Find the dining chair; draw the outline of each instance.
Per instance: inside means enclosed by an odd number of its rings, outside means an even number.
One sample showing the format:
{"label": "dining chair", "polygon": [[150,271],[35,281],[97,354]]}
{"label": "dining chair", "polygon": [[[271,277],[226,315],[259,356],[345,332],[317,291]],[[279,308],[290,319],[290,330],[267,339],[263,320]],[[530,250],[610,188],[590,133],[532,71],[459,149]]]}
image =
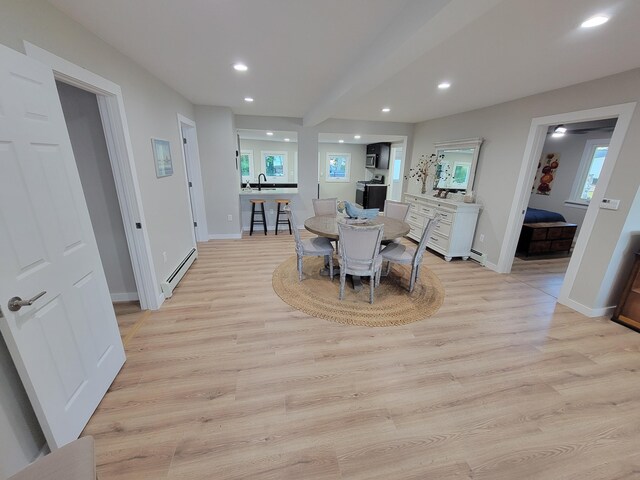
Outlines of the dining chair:
{"label": "dining chair", "polygon": [[379,285],[382,265],[382,258],[380,252],[380,246],[383,235],[383,229],[384,225],[360,226],[338,223],[339,245],[340,283],[339,299],[343,300],[346,277],[347,274],[370,277],[370,304],[374,303],[374,288]]}
{"label": "dining chair", "polygon": [[[384,215],[388,217],[393,218],[405,222],[409,212],[410,208],[410,204],[391,200],[385,200],[384,207]],[[401,238],[399,238],[382,241],[382,245],[387,245],[393,243],[400,243]]]}
{"label": "dining chair", "polygon": [[417,248],[398,243],[391,243],[382,250],[381,257],[388,262],[387,267],[387,273],[389,272],[391,263],[402,264],[409,264],[412,266],[409,286],[409,293],[413,292],[428,240],[434,229],[440,221],[440,216],[437,215],[433,218],[428,218],[426,225]]}
{"label": "dining chair", "polygon": [[297,254],[297,268],[300,282],[303,278],[303,256],[323,256],[329,265],[329,276],[333,282],[333,257],[334,249],[329,239],[324,237],[316,237],[308,239],[301,239],[299,230],[296,223],[294,214],[290,206],[286,206],[285,210],[294,234],[296,254]]}
{"label": "dining chair", "polygon": [[314,213],[316,216],[323,215],[337,215],[337,199],[335,196],[334,198],[318,199],[312,199]]}
{"label": "dining chair", "polygon": [[384,214],[385,216],[403,221],[406,221],[409,211],[410,207],[409,203],[400,202],[391,200],[385,200],[384,205]]}

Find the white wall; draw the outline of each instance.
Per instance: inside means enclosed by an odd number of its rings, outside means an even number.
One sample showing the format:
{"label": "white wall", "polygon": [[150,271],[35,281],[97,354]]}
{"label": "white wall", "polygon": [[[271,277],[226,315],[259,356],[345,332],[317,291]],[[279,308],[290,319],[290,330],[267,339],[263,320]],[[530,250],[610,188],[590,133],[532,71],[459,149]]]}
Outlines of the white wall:
{"label": "white wall", "polygon": [[112,171],[96,97],[96,95],[58,81],[57,86],[79,173],[102,263],[111,295],[116,301],[137,298],[137,291]]}
{"label": "white wall", "polygon": [[529,207],[561,213],[569,223],[576,223],[580,229],[586,213],[586,207],[578,206],[568,206],[564,204],[569,199],[587,141],[593,139],[610,139],[611,132],[590,132],[582,135],[566,135],[560,138],[554,138],[548,136],[543,148],[542,157],[549,153],[559,153],[559,166],[555,174],[550,195],[539,195],[534,192],[530,196]]}
{"label": "white wall", "polygon": [[[508,216],[514,199],[515,188],[531,123],[533,118],[592,108],[638,101],[640,97],[640,68],[631,71],[486,108],[420,123],[415,128],[411,163],[415,163],[420,155],[433,153],[435,142],[482,136],[485,140],[480,153],[474,188],[479,203],[483,205],[476,232],[473,248],[487,254],[489,262],[496,264],[504,240]],[[640,149],[640,112],[636,108],[606,194],[609,198],[622,199],[618,211],[599,210],[595,226],[586,248],[585,255],[569,298],[589,308],[600,308],[595,303],[598,298],[610,298],[609,294],[602,295],[601,290],[609,292],[611,287],[604,280],[605,273],[609,270],[612,256],[620,238],[622,229],[640,180],[640,170],[637,163],[637,153]],[[408,191],[419,192],[419,185],[415,182],[409,182]],[[617,259],[613,268],[618,271],[621,261]],[[484,242],[479,241],[480,234],[484,235]]]}
{"label": "white wall", "polygon": [[[210,238],[240,237],[241,233],[240,204],[239,196],[240,188],[240,173],[236,166],[235,154],[237,147],[237,140],[232,110],[226,107],[195,106],[195,118],[198,130],[198,141],[208,226]],[[231,220],[227,219],[231,214]]]}
{"label": "white wall", "polygon": [[[159,282],[163,281],[178,265],[192,246],[192,226],[190,220],[187,187],[180,149],[181,143],[176,117],[177,113],[193,119],[193,106],[183,97],[129,59],[69,18],[44,0],[2,0],[0,20],[0,43],[24,53],[24,39],[121,86],[129,128],[136,171],[138,176],[156,274]],[[21,387],[12,373],[13,369],[4,345],[0,344],[0,375],[8,380],[0,385],[3,393],[0,399],[0,408],[5,412],[0,417],[0,464],[7,468],[18,468],[36,456],[43,442],[41,434],[28,429],[33,413],[19,393]],[[171,141],[175,172],[173,176],[161,179],[156,178],[150,140],[153,136]],[[18,398],[20,402],[11,402],[9,398]],[[167,253],[167,263],[163,259],[163,252]]]}
{"label": "white wall", "polygon": [[[346,200],[351,202],[355,202],[356,190],[356,182],[359,180],[365,180],[366,170],[365,162],[366,160],[366,145],[331,143],[318,143],[319,155],[318,160],[320,191],[320,198],[331,198],[335,197],[341,200]],[[326,182],[327,153],[346,153],[351,155],[351,159],[350,182]]]}

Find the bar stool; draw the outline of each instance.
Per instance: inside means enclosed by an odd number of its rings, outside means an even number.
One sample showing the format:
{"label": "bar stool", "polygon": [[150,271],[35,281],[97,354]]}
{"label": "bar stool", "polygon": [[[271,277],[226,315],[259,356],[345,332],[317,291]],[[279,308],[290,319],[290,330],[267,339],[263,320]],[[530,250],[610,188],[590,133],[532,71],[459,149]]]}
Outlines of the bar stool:
{"label": "bar stool", "polygon": [[[277,204],[277,214],[275,230],[275,235],[279,234],[278,233],[278,225],[288,225],[290,235],[292,234],[291,225],[288,216],[285,212],[281,207],[282,206],[286,207],[291,202],[287,199],[276,199],[275,201]],[[281,220],[280,216],[282,212],[283,217]]]}
{"label": "bar stool", "polygon": [[[252,206],[251,220],[250,231],[250,236],[252,235],[254,228],[254,224],[263,225],[264,230],[264,234],[267,235],[267,227],[264,203],[265,205],[265,200],[261,199],[250,199]],[[262,220],[257,220],[255,217],[255,210],[256,204],[260,205],[261,209]]]}

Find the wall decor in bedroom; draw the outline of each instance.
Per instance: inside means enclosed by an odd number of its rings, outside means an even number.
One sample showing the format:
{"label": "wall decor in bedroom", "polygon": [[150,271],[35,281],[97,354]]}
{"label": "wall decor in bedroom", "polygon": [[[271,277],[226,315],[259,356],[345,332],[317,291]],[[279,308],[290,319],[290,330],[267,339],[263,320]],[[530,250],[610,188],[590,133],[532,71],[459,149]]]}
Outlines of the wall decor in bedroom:
{"label": "wall decor in bedroom", "polygon": [[542,155],[538,166],[538,170],[536,174],[532,191],[540,195],[550,195],[552,188],[552,183],[554,180],[556,175],[556,171],[559,166],[559,154],[555,153],[547,153]]}

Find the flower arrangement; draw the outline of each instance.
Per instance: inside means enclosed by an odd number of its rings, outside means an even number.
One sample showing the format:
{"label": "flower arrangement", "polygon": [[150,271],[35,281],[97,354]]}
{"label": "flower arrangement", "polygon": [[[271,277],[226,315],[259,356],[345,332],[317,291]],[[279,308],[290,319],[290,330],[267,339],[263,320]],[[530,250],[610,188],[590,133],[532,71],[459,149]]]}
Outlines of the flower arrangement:
{"label": "flower arrangement", "polygon": [[411,168],[408,175],[404,178],[413,178],[422,184],[420,193],[425,194],[427,190],[427,180],[431,175],[434,179],[434,184],[436,183],[437,179],[441,177],[442,171],[442,165],[438,164],[445,155],[438,155],[434,153],[429,155],[421,155],[416,166]]}

